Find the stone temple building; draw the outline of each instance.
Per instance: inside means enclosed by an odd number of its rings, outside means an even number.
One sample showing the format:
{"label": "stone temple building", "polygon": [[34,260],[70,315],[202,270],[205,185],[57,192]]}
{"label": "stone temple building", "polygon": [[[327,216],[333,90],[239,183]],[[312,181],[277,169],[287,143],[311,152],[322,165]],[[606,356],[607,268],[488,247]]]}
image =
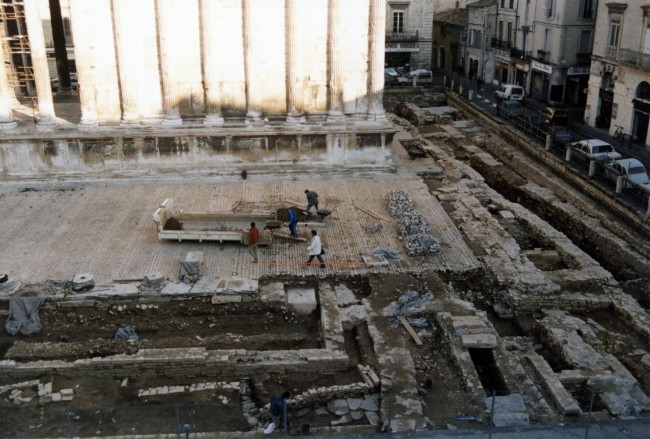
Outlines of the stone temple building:
{"label": "stone temple building", "polygon": [[190,168],[194,170],[221,168],[290,165],[357,166],[383,166],[388,159],[384,145],[394,130],[384,114],[382,101],[385,35],[387,24],[385,0],[67,0],[79,87],[80,118],[72,124],[62,122],[55,109],[42,24],[50,18],[45,0],[7,1],[26,24],[29,68],[33,73],[35,124],[16,123],[12,108],[17,101],[5,63],[11,55],[0,50],[0,171],[4,176],[102,174],[133,170],[154,172]]}

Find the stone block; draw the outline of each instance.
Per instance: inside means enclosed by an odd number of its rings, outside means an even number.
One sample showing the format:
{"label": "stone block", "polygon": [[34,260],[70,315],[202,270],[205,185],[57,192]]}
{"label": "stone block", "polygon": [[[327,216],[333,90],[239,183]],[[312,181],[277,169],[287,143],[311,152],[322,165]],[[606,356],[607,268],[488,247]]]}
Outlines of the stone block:
{"label": "stone block", "polygon": [[221,278],[218,283],[217,288],[215,292],[223,294],[252,294],[257,293],[259,283],[257,280],[253,279],[234,277],[228,278]]}
{"label": "stone block", "polygon": [[161,291],[160,295],[183,295],[188,294],[193,287],[193,284],[187,284],[183,282],[177,283],[168,282],[164,286]]}
{"label": "stone block", "polygon": [[287,291],[287,304],[292,307],[297,314],[307,315],[315,311],[317,306],[316,295],[314,288],[304,287],[306,288],[289,288]]}
{"label": "stone block", "polygon": [[379,416],[377,412],[367,411],[365,414],[369,424],[372,426],[378,426],[380,421],[380,420]]}
{"label": "stone block", "polygon": [[259,289],[258,292],[260,300],[264,302],[277,302],[286,303],[286,298],[284,284],[280,282],[271,282],[273,283],[263,284],[259,285]]}
{"label": "stone block", "polygon": [[350,410],[347,401],[344,399],[336,399],[328,402],[327,407],[330,412],[338,416],[348,414]]}
{"label": "stone block", "polygon": [[83,274],[78,274],[74,276],[71,287],[73,291],[86,291],[92,289],[95,285],[94,279],[92,274],[86,273],[81,273]]}
{"label": "stone block", "polygon": [[347,398],[347,404],[350,410],[351,410],[355,411],[359,409],[361,405],[364,400],[359,398]]}
{"label": "stone block", "polygon": [[217,304],[238,303],[242,301],[242,296],[240,295],[214,295],[211,299],[211,303],[216,305]]}
{"label": "stone block", "polygon": [[357,300],[353,292],[345,285],[340,284],[334,286],[336,297],[338,307],[343,307],[351,305],[357,303]]}
{"label": "stone block", "polygon": [[488,349],[492,349],[497,347],[497,339],[495,335],[491,334],[468,334],[466,335],[462,335],[461,340],[464,347],[469,348]]}
{"label": "stone block", "polygon": [[366,411],[378,411],[379,407],[376,398],[371,395],[365,395],[364,400],[361,404],[359,408]]}

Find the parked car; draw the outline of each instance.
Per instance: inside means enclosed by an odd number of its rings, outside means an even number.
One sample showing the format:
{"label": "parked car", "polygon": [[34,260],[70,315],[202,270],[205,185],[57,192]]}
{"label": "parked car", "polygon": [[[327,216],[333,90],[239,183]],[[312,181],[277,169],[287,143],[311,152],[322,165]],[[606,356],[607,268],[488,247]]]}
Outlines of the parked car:
{"label": "parked car", "polygon": [[497,105],[497,114],[513,118],[514,117],[521,117],[523,118],[525,114],[525,110],[522,105],[520,101],[512,100],[504,100]]}
{"label": "parked car", "polygon": [[607,178],[613,181],[616,181],[618,177],[625,177],[625,187],[632,187],[644,190],[646,192],[650,192],[650,179],[642,162],[634,158],[627,158],[623,159],[619,159],[605,165],[605,174]]}
{"label": "parked car", "polygon": [[599,139],[587,139],[571,143],[572,153],[579,158],[587,161],[591,160],[595,160],[607,162],[613,160],[621,159],[620,153],[616,152],[612,145]]}
{"label": "parked car", "polygon": [[[70,72],[70,78],[71,88],[74,90],[78,89],[78,82],[77,73],[75,72]],[[51,87],[53,91],[58,91],[59,85],[59,77],[55,77],[51,79]]]}
{"label": "parked car", "polygon": [[551,133],[554,145],[564,147],[568,146],[575,141],[574,135],[569,129],[562,127],[554,127]]}
{"label": "parked car", "polygon": [[415,80],[415,85],[431,85],[433,82],[433,76],[432,71],[423,69],[418,69],[410,72],[409,74],[411,81]]}
{"label": "parked car", "polygon": [[512,84],[502,84],[499,89],[495,91],[495,95],[496,99],[501,100],[511,100],[522,101],[524,97],[524,88],[520,86]]}
{"label": "parked car", "polygon": [[551,126],[556,125],[560,125],[564,126],[568,125],[568,113],[566,109],[551,107],[546,107],[543,112],[545,119],[546,123]]}

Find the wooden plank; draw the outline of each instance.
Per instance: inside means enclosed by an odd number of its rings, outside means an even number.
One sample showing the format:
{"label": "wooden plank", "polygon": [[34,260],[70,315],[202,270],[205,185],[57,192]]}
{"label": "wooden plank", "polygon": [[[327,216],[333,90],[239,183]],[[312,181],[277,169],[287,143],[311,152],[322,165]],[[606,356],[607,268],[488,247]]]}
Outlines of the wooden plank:
{"label": "wooden plank", "polygon": [[388,222],[392,221],[390,219],[383,216],[377,213],[360,207],[355,205],[354,207],[371,216],[377,219],[380,219]]}
{"label": "wooden plank", "polygon": [[417,334],[415,332],[404,316],[400,316],[399,319],[400,321],[406,329],[413,339],[415,341],[416,345],[420,346],[423,344],[421,340]]}
{"label": "wooden plank", "polygon": [[289,234],[279,233],[275,232],[277,233],[274,233],[274,237],[288,239],[301,242],[305,242],[308,241],[304,238],[299,238],[301,237],[295,238],[294,238]]}
{"label": "wooden plank", "polygon": [[306,207],[306,204],[298,203],[295,202],[290,200],[283,200],[283,202],[291,204],[295,206]]}

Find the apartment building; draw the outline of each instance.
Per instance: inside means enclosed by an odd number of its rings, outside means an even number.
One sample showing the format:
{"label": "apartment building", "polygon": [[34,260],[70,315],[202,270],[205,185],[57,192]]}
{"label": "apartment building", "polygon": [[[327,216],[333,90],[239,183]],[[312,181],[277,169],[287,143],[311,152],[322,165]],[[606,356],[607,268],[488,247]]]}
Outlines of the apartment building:
{"label": "apartment building", "polygon": [[585,114],[585,122],[592,126],[608,128],[612,134],[619,125],[625,133],[629,133],[634,143],[645,146],[649,144],[648,137],[648,128],[650,116],[650,1],[629,0],[616,2],[600,2],[597,9],[597,18],[588,88],[588,96]]}
{"label": "apartment building", "polygon": [[400,67],[408,65],[412,69],[431,67],[432,53],[432,29],[434,14],[434,3],[430,0],[387,0],[385,50],[385,61],[386,67]]}

